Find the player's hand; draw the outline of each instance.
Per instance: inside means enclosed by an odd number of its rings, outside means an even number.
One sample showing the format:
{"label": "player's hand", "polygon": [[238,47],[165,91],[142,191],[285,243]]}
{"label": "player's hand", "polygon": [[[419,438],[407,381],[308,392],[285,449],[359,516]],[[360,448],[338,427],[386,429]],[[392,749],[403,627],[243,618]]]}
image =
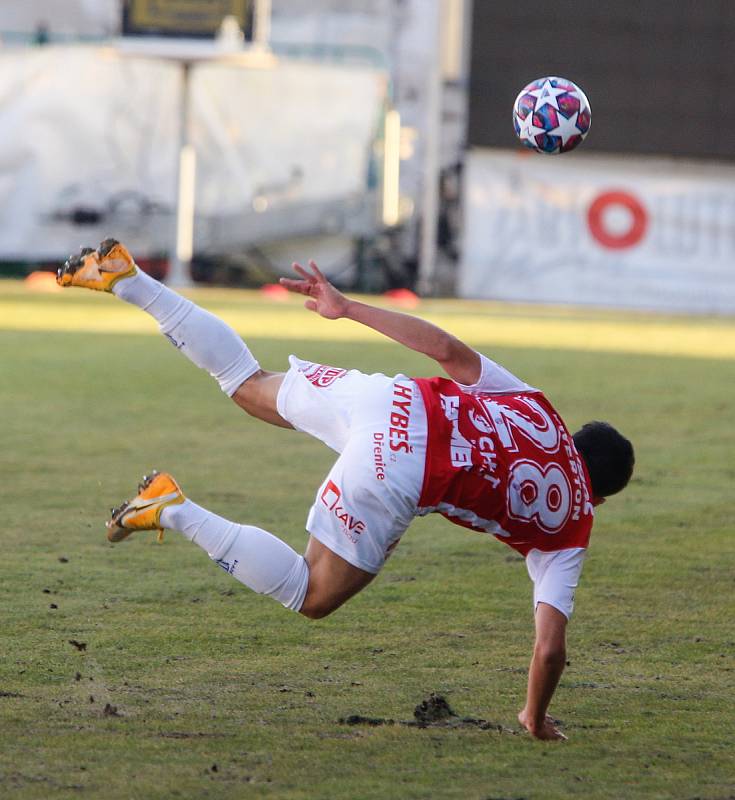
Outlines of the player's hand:
{"label": "player's hand", "polygon": [[309,264],[310,271],[297,263],[293,263],[293,268],[301,277],[300,279],[280,278],[280,284],[292,292],[301,293],[309,298],[304,304],[306,308],[328,319],[338,319],[344,316],[350,301],[336,289],[323,275],[314,261],[310,259]]}
{"label": "player's hand", "polygon": [[525,707],[518,715],[518,722],[535,738],[542,740],[553,740],[566,741],[567,737],[556,727],[556,722],[550,715],[546,714],[542,725],[535,724]]}

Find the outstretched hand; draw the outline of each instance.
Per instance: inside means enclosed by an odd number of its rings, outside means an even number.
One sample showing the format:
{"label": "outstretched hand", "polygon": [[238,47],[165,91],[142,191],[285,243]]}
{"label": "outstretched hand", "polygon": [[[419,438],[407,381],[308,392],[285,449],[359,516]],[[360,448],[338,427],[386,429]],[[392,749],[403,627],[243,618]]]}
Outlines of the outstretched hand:
{"label": "outstretched hand", "polygon": [[302,277],[299,279],[281,278],[279,283],[291,292],[303,294],[309,298],[304,304],[306,308],[328,319],[338,319],[344,316],[350,301],[330,283],[321,272],[314,261],[310,259],[309,264],[310,272],[298,263],[293,263],[293,269]]}
{"label": "outstretched hand", "polygon": [[566,741],[567,737],[558,729],[556,721],[550,715],[546,714],[543,723],[539,726],[533,724],[531,717],[525,708],[518,714],[518,720],[523,727],[535,738],[542,740],[557,740]]}

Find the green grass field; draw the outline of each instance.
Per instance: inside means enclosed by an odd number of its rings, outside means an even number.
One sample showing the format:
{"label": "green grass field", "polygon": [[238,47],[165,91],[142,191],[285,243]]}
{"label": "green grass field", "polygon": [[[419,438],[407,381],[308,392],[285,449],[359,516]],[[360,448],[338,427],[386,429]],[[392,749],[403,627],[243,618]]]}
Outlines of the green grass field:
{"label": "green grass field", "polygon": [[[314,440],[253,421],[224,399],[215,383],[173,350],[141,312],[92,293],[32,294],[13,282],[0,283],[2,581],[0,585],[4,646],[0,669],[0,798],[459,798],[463,800],[580,798],[722,800],[735,796],[733,745],[735,547],[733,540],[735,322],[442,302],[426,303],[427,312],[546,392],[572,427],[592,418],[611,419],[637,444],[638,472],[629,490],[600,509],[569,635],[569,660],[552,709],[570,740],[563,744],[538,743],[517,730],[532,639],[530,584],[520,557],[499,543],[432,518],[417,521],[378,579],[332,617],[313,623],[240,586],[175,532],[160,546],[144,535],[114,547],[105,541],[103,526],[109,507],[128,496],[142,473],[155,466],[173,471],[189,496],[223,515],[268,528],[302,549],[306,511],[333,455]],[[396,346],[314,318],[293,303],[274,305],[251,293],[201,291],[195,297],[239,327],[266,368],[280,368],[289,353],[369,371],[432,374],[431,363]],[[339,719],[354,714],[410,721],[414,707],[433,692],[443,693],[457,713],[498,723],[495,729],[344,725]]]}

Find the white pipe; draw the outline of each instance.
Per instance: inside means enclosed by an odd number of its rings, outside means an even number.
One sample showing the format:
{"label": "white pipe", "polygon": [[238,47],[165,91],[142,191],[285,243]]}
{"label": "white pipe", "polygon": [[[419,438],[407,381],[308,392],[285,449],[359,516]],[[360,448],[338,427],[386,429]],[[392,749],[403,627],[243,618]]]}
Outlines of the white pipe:
{"label": "white pipe", "polygon": [[180,149],[179,164],[179,181],[177,227],[176,244],[176,255],[179,262],[183,264],[189,264],[193,258],[194,246],[195,199],[196,177],[196,152],[192,144],[186,144]]}
{"label": "white pipe", "polygon": [[386,112],[384,124],[383,182],[382,211],[382,222],[387,227],[394,227],[400,222],[400,146],[401,124],[399,111],[391,109]]}
{"label": "white pipe", "polygon": [[268,48],[270,40],[271,27],[272,4],[271,0],[255,0],[253,28],[253,43],[262,48]]}
{"label": "white pipe", "polygon": [[434,48],[427,77],[427,104],[426,129],[424,146],[422,215],[418,284],[419,292],[424,295],[431,295],[435,288],[436,259],[437,251],[436,242],[438,221],[441,126],[442,75],[441,71],[443,38],[441,22],[442,18],[442,0],[435,0],[433,6]]}
{"label": "white pipe", "polygon": [[[179,154],[177,168],[177,194],[178,200],[176,210],[175,227],[170,257],[170,267],[166,282],[170,287],[185,287],[191,285],[190,264],[193,251],[194,203],[194,176],[193,166],[195,161],[193,147],[190,142],[189,117],[191,62],[182,60],[181,102],[179,122]],[[189,149],[193,154],[189,156],[185,155]],[[180,252],[189,256],[185,258],[179,255]],[[188,208],[186,204],[187,196],[190,198]],[[187,237],[189,242],[187,247]]]}

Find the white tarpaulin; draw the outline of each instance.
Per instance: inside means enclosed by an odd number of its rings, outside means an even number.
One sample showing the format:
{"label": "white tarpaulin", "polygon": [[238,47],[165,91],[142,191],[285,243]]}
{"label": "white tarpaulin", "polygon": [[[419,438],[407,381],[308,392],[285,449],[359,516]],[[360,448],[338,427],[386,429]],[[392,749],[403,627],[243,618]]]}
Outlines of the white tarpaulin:
{"label": "white tarpaulin", "polygon": [[735,313],[735,167],[639,157],[599,157],[578,153],[560,157],[479,149],[468,154],[465,191],[465,238],[459,288],[461,296],[522,301],[589,304],[706,313]]}
{"label": "white tarpaulin", "polygon": [[385,84],[372,69],[303,64],[248,70],[222,65],[201,65],[192,76],[192,136],[196,146],[202,177],[197,194],[197,208],[204,215],[238,212],[252,204],[254,197],[266,204],[269,195],[281,197],[285,193],[306,202],[364,192],[368,177],[368,164],[374,137],[380,131]]}
{"label": "white tarpaulin", "polygon": [[[0,52],[0,259],[58,259],[84,243],[94,243],[114,231],[142,256],[166,252],[172,242],[179,140],[182,75],[178,64],[119,54],[113,47],[51,47]],[[377,69],[336,67],[280,61],[273,68],[249,69],[213,64],[193,67],[191,82],[191,135],[197,153],[196,250],[244,245],[267,235],[289,236],[291,224],[301,234],[312,225],[328,224],[323,205],[347,215],[366,196],[374,138],[380,129],[386,87],[385,74]]]}
{"label": "white tarpaulin", "polygon": [[0,6],[0,31],[33,34],[41,25],[53,34],[102,36],[116,34],[119,30],[122,6],[120,0],[15,0],[15,2],[5,0]]}
{"label": "white tarpaulin", "polygon": [[[180,89],[180,72],[170,65],[117,58],[112,52],[85,47],[45,48],[0,53],[0,259],[32,260],[49,257],[55,259],[105,235],[107,217],[125,209],[132,215],[127,233],[135,232],[136,243],[146,249],[155,246],[159,237],[151,209],[160,206],[171,217],[175,192],[175,151]],[[88,222],[101,215],[101,226],[74,224],[74,215]]]}

